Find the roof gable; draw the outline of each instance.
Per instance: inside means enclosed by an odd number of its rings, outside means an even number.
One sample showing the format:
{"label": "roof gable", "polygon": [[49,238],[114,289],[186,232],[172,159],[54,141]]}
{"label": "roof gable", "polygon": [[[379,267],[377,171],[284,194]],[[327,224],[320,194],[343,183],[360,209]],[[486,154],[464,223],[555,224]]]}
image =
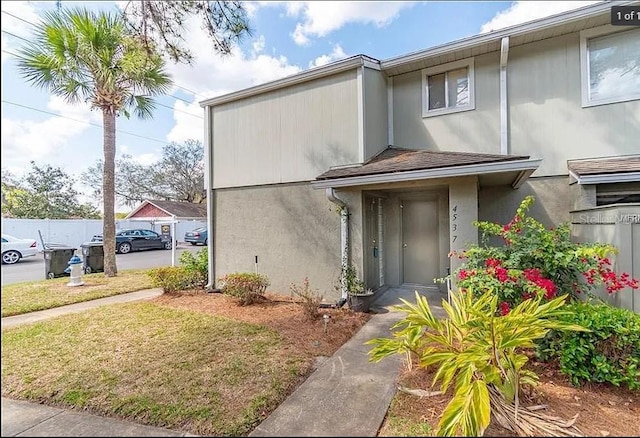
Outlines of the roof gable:
{"label": "roof gable", "polygon": [[144,215],[153,212],[157,218],[159,214],[164,214],[164,217],[189,218],[207,218],[207,208],[205,203],[197,203],[174,201],[152,200],[144,200],[143,203],[130,213],[127,215],[127,219],[137,217],[150,217]]}

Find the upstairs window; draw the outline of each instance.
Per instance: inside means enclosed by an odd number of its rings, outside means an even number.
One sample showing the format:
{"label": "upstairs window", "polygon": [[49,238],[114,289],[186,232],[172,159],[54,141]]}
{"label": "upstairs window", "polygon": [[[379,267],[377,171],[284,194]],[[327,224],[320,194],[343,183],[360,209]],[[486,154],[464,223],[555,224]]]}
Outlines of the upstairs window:
{"label": "upstairs window", "polygon": [[633,29],[611,33],[615,29],[612,25],[581,31],[581,61],[582,101],[583,107],[640,99],[640,29]]}
{"label": "upstairs window", "polygon": [[426,117],[475,109],[473,70],[473,58],[469,59],[458,61],[425,69],[422,72],[423,97],[422,112],[423,117]]}

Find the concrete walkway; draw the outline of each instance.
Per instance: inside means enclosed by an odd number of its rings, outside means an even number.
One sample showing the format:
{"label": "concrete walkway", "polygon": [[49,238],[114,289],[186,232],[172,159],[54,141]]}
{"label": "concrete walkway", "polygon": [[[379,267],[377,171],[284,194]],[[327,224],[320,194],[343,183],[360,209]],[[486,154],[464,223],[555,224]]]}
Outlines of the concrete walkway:
{"label": "concrete walkway", "polygon": [[57,316],[72,313],[77,313],[86,310],[104,305],[129,302],[155,298],[163,293],[160,288],[156,288],[107,297],[79,303],[62,306],[55,308],[19,315],[6,317],[1,318],[2,329],[22,324],[35,322]]}
{"label": "concrete walkway", "polygon": [[[414,289],[406,288],[392,288],[380,295],[372,305],[372,309],[375,313],[361,329],[330,358],[326,359],[278,408],[248,436],[259,436],[284,437],[345,436],[376,437],[396,390],[396,385],[401,369],[401,356],[393,356],[376,363],[368,362],[368,352],[372,346],[363,344],[372,338],[392,336],[390,327],[405,315],[391,310],[391,306],[400,304],[400,297],[415,303]],[[84,436],[88,437],[123,436],[197,436],[177,431],[166,430],[73,411],[67,411],[38,404],[2,398],[2,436]],[[26,315],[19,317],[2,318],[2,328],[14,325],[36,321],[68,312],[78,312],[98,305],[152,298],[160,294],[158,290],[149,290],[83,303],[40,312],[38,316]],[[426,295],[437,318],[443,316],[441,301],[447,297],[439,293],[421,290],[421,294]]]}

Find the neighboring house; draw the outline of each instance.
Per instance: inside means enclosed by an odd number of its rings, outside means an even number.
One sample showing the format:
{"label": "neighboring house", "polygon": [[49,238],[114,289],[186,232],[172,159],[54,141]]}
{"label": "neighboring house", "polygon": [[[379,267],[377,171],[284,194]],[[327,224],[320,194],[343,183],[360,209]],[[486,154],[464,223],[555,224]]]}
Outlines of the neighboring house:
{"label": "neighboring house", "polygon": [[[640,27],[610,25],[611,5],[636,5],[640,2],[606,2],[383,61],[359,55],[275,81],[200,102],[206,114],[207,179],[209,228],[216,241],[210,248],[210,286],[225,273],[256,270],[269,276],[274,291],[288,293],[290,285],[308,278],[329,300],[345,293],[334,288],[345,255],[371,288],[377,289],[401,285],[439,287],[433,280],[455,270],[460,261],[447,255],[478,241],[478,230],[472,224],[476,219],[507,223],[526,194],[536,198],[531,214],[549,226],[573,220],[577,238],[596,238],[615,243],[627,257],[618,257],[616,267],[640,278]],[[625,291],[618,295],[619,304],[640,311],[640,299]]]}
{"label": "neighboring house", "polygon": [[[177,240],[178,236],[183,236],[185,231],[206,224],[207,216],[207,206],[203,203],[196,203],[173,201],[151,200],[144,200],[141,204],[126,216],[125,220],[133,221],[140,220],[151,224],[152,228],[159,224],[161,229],[155,230],[164,234],[173,234]],[[171,233],[171,228],[176,226],[179,223],[183,225],[180,229],[175,230]]]}

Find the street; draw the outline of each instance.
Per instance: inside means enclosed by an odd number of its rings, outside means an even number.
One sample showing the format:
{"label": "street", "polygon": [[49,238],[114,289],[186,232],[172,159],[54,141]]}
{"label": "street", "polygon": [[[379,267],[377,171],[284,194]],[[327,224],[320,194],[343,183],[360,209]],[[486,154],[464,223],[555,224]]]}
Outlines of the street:
{"label": "street", "polygon": [[[3,285],[29,281],[45,280],[45,268],[44,255],[40,253],[35,256],[23,259],[12,265],[2,265],[0,269],[2,286]],[[116,255],[116,262],[118,270],[137,269],[145,269],[164,266],[171,266],[172,262],[172,250],[148,250]],[[175,252],[175,265],[179,267],[179,262],[180,254],[185,251],[190,251],[195,254],[206,246],[198,246],[186,245],[181,243],[177,245]],[[81,251],[77,249],[76,254],[82,257]]]}

